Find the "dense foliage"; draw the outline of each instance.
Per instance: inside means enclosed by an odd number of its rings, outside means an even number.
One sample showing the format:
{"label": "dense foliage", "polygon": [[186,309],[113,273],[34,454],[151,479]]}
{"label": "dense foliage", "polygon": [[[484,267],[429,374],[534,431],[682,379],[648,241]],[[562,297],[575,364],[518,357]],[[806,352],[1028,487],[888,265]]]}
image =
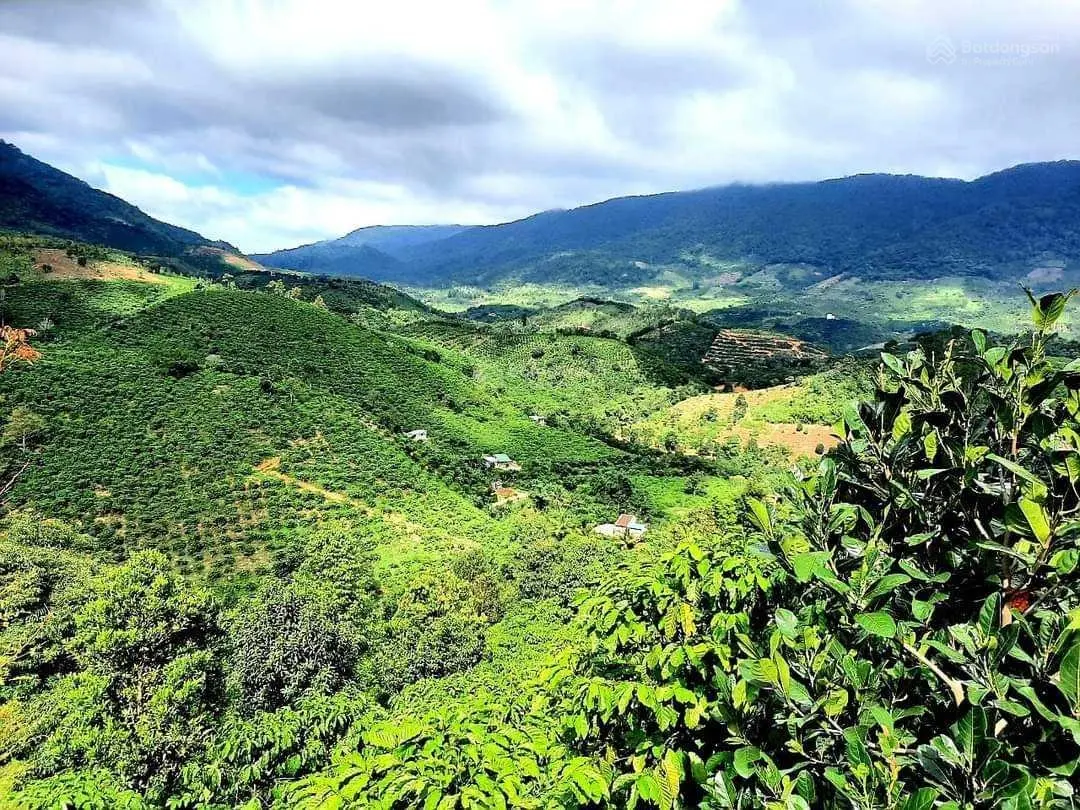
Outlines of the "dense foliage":
{"label": "dense foliage", "polygon": [[684,546],[653,572],[615,581],[582,604],[596,650],[574,667],[586,677],[575,685],[577,735],[619,774],[611,783],[620,803],[728,807],[1069,807],[1080,753],[1080,584],[1077,577],[1080,365],[1055,369],[1046,356],[1049,333],[1068,297],[1056,294],[1033,302],[1037,329],[1029,343],[989,347],[982,332],[948,346],[943,357],[885,355],[875,401],[843,416],[844,444],[796,487],[795,524],[757,500],[748,504],[762,554]]}
{"label": "dense foliage", "polygon": [[[1032,340],[996,347],[984,334],[945,335],[902,357],[885,354],[872,404],[843,409],[839,402],[865,391],[858,362],[771,391],[724,395],[672,383],[663,346],[640,350],[656,323],[629,342],[579,327],[641,316],[636,310],[596,303],[564,310],[560,324],[477,324],[446,317],[380,288],[284,275],[138,281],[63,280],[17,262],[4,302],[10,322],[38,328],[0,376],[4,513],[0,530],[0,805],[21,808],[496,807],[793,807],[1068,806],[1078,750],[1076,533],[1080,371],[1052,355],[1051,333],[1067,298],[1038,299]],[[719,431],[780,420],[839,420],[840,446],[826,458],[797,463],[785,452],[729,439],[694,444],[694,426],[662,415],[701,404]],[[625,511],[650,524],[642,539],[593,531]],[[521,469],[486,469],[483,455],[509,453]]]}

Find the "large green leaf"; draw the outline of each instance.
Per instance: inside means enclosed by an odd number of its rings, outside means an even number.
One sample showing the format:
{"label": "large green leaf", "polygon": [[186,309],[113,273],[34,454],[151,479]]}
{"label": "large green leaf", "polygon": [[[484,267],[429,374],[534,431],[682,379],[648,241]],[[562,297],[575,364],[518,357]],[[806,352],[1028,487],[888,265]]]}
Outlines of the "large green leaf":
{"label": "large green leaf", "polygon": [[1037,303],[1035,310],[1038,314],[1036,318],[1036,323],[1040,328],[1049,329],[1059,320],[1069,299],[1075,294],[1077,290],[1073,290],[1066,293],[1053,293],[1043,296]]}
{"label": "large green leaf", "polygon": [[1018,502],[1021,509],[1033,534],[1040,543],[1045,545],[1051,537],[1051,531],[1048,514],[1042,505],[1025,497],[1021,497]]}
{"label": "large green leaf", "polygon": [[880,356],[883,363],[896,374],[901,377],[905,375],[906,371],[901,361],[896,356],[886,352],[882,352]]}
{"label": "large green leaf", "polygon": [[978,750],[982,743],[987,731],[987,718],[985,712],[981,707],[973,706],[965,716],[961,718],[953,728],[955,743],[962,756],[965,763],[970,767],[975,763]]}
{"label": "large green leaf", "polygon": [[842,688],[838,688],[829,692],[822,706],[826,714],[831,717],[835,717],[841,714],[847,706],[849,698],[847,690]]}
{"label": "large green leaf", "polygon": [[934,806],[935,801],[939,794],[937,790],[927,787],[918,789],[914,794],[910,794],[905,797],[901,806],[901,810],[931,810]]}
{"label": "large green leaf", "polygon": [[1072,706],[1074,714],[1080,716],[1080,642],[1076,642],[1063,656],[1060,670],[1057,677],[1058,681],[1058,687],[1069,701]]}
{"label": "large green leaf", "polygon": [[878,580],[867,594],[866,599],[868,602],[890,593],[897,588],[911,581],[911,577],[905,574],[890,574]]}
{"label": "large green leaf", "polygon": [[978,620],[978,626],[983,638],[988,639],[994,635],[1000,626],[1001,618],[1001,594],[995,590],[984,602],[980,610]]}
{"label": "large green leaf", "polygon": [[987,453],[985,458],[994,462],[1005,468],[1020,478],[1030,483],[1044,486],[1042,481],[1029,471],[1020,465],[1014,462],[993,453]]}
{"label": "large green leaf", "polygon": [[813,578],[815,574],[825,566],[831,556],[826,552],[804,552],[796,554],[791,557],[791,563],[797,579],[801,582],[806,582]]}
{"label": "large green leaf", "polygon": [[923,442],[924,452],[928,462],[932,463],[936,457],[939,445],[938,436],[936,430],[932,430],[923,437]]}
{"label": "large green leaf", "polygon": [[748,497],[747,504],[750,510],[750,515],[751,521],[759,531],[767,535],[771,534],[772,530],[772,523],[768,508],[763,502],[756,498]]}
{"label": "large green leaf", "polygon": [[912,432],[912,416],[910,411],[905,410],[896,415],[892,428],[892,436],[895,441],[899,441]]}
{"label": "large green leaf", "polygon": [[874,612],[857,614],[854,619],[864,630],[873,635],[888,638],[894,638],[898,629],[891,615],[882,611]]}
{"label": "large green leaf", "polygon": [[754,765],[761,757],[761,751],[755,747],[743,747],[735,751],[734,760],[733,764],[737,773],[744,778],[749,778],[754,772]]}

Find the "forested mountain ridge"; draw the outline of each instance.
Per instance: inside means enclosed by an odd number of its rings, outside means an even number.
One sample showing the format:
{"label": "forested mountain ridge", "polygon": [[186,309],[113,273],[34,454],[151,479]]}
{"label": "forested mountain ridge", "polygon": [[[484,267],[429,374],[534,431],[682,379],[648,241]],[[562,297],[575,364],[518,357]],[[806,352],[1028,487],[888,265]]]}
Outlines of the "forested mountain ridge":
{"label": "forested mountain ridge", "polygon": [[[817,182],[738,185],[615,199],[564,211],[546,211],[515,222],[486,226],[377,226],[358,229],[343,237],[254,257],[268,266],[319,274],[361,277],[419,287],[444,288],[461,283],[491,287],[516,282],[593,286],[605,289],[625,289],[675,275],[686,283],[732,285],[766,268],[784,289],[802,290],[830,278],[881,281],[951,277],[1003,281],[1027,280],[1038,285],[1071,279],[1080,249],[1080,161],[1025,164],[969,181],[903,175],[869,174]],[[30,157],[7,143],[0,145],[0,228],[58,236],[144,254],[192,259],[207,248],[237,249],[186,229],[158,221],[133,206]]]}
{"label": "forested mountain ridge", "polygon": [[[565,211],[546,211],[515,222],[472,228],[445,238],[396,249],[397,264],[377,261],[372,254],[335,253],[332,271],[368,275],[382,280],[428,286],[462,283],[493,284],[513,278],[536,282],[592,283],[613,286],[650,280],[671,267],[702,278],[718,274],[726,263],[752,268],[778,264],[807,266],[823,275],[851,274],[868,279],[913,279],[955,275],[1018,279],[1041,267],[1060,268],[1080,257],[1080,163],[1073,161],[1021,165],[970,181],[903,175],[868,174],[818,182],[738,185],[615,199]],[[270,263],[288,263],[281,251],[268,257]],[[309,261],[304,269],[320,269]]]}
{"label": "forested mountain ridge", "polygon": [[215,247],[238,253],[230,244],[211,240],[193,231],[157,220],[116,196],[94,188],[82,181],[24,153],[12,144],[0,141],[0,230],[36,233],[88,242],[128,251],[174,257],[201,246]]}
{"label": "forested mountain ridge", "polygon": [[362,276],[381,279],[394,278],[401,274],[400,258],[412,247],[444,239],[466,230],[462,225],[433,225],[429,226],[373,226],[357,229],[342,237],[265,254],[253,254],[252,258],[265,266],[346,276]]}

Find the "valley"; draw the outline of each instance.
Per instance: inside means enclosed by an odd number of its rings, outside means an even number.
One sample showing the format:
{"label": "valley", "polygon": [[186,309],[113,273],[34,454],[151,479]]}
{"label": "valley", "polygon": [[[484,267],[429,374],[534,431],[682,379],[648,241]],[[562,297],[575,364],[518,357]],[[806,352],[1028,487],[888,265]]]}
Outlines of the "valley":
{"label": "valley", "polygon": [[[549,277],[522,266],[388,284],[359,276],[356,250],[398,273],[444,240],[503,255],[472,227],[362,229],[333,244],[287,250],[284,268],[98,198],[57,225],[55,200],[37,199],[34,215],[0,237],[0,312],[5,344],[0,373],[0,808],[518,808],[863,807],[884,810],[960,807],[970,783],[1009,779],[1011,795],[1069,795],[1080,745],[1076,680],[1080,372],[1071,292],[1048,291],[1072,279],[1072,263],[1023,272],[1023,260],[982,273],[955,263],[913,280],[879,268],[721,259],[704,248],[674,258],[643,230],[627,244],[659,257],[606,280],[612,257],[562,255]],[[540,224],[586,239],[552,212],[513,243],[525,263]],[[863,262],[863,244],[825,244],[846,262]],[[79,181],[37,166],[53,191]],[[980,768],[952,751],[979,749]],[[642,217],[639,200],[613,203]]]}

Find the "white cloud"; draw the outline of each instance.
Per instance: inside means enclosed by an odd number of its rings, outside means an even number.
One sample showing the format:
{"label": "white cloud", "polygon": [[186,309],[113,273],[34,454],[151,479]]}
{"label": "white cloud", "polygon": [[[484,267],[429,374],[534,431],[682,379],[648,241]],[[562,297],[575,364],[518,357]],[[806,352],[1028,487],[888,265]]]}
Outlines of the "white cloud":
{"label": "white cloud", "polygon": [[[265,245],[266,249],[305,243],[342,234],[357,227],[356,223],[406,222],[424,224],[444,223],[447,204],[443,199],[418,199],[404,186],[334,179],[314,189],[285,184],[263,193],[244,195],[213,184],[187,185],[165,174],[104,164],[88,167],[88,173],[101,179],[105,189],[128,200],[136,200],[149,213],[166,221],[185,224],[206,235],[220,235],[252,252],[262,250],[267,234],[272,234],[278,242]],[[495,221],[501,209],[486,208],[462,199],[455,208],[461,222],[470,224]],[[513,213],[519,217],[532,212],[521,208]]]}
{"label": "white cloud", "polygon": [[[325,0],[6,0],[0,47],[0,134],[49,162],[98,182],[157,216],[256,251],[339,234],[364,224],[421,222],[490,222],[625,194],[730,182],[811,179],[869,170],[973,175],[1019,162],[1072,156],[1080,123],[1080,6],[1053,0],[955,0],[833,0],[809,5],[782,0],[548,0],[362,3]],[[1043,43],[1053,50],[1012,64],[930,63],[925,48],[939,36],[962,43]]]}

